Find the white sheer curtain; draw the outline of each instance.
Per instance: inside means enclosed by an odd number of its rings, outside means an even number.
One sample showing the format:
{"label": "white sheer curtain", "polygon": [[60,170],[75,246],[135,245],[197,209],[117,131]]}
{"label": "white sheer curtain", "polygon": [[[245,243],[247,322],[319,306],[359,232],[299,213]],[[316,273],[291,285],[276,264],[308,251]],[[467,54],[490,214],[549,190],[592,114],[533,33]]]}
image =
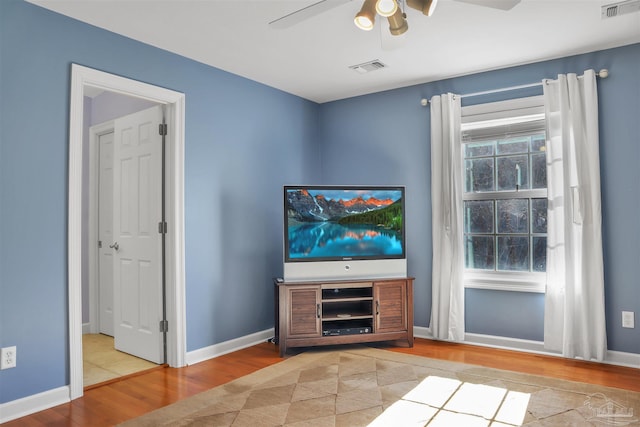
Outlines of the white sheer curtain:
{"label": "white sheer curtain", "polygon": [[431,97],[431,180],[433,257],[432,276],[432,302],[430,328],[434,338],[455,341],[463,341],[464,335],[463,243],[462,172],[460,128],[461,112],[460,97],[452,94]]}
{"label": "white sheer curtain", "polygon": [[548,238],[547,247],[547,288],[545,300],[545,347],[551,350],[560,351],[565,357],[603,360],[606,352],[606,340],[601,222],[601,205],[599,159],[598,108],[595,71],[588,69],[581,78],[573,74],[559,75],[557,80],[545,81],[543,85],[547,123]]}

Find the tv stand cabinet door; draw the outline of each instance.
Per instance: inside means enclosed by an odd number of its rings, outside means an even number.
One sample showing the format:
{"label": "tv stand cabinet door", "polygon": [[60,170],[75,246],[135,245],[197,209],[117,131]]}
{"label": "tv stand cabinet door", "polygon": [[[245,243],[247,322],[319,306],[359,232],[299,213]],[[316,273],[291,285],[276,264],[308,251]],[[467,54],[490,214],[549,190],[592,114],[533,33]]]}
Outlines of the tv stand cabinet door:
{"label": "tv stand cabinet door", "polygon": [[320,311],[321,297],[321,289],[319,285],[313,286],[287,287],[287,320],[286,331],[288,338],[294,338],[317,337],[321,336],[321,315]]}
{"label": "tv stand cabinet door", "polygon": [[375,324],[375,333],[392,332],[407,331],[408,325],[408,312],[407,314],[408,303],[407,280],[392,281],[378,282],[374,283]]}

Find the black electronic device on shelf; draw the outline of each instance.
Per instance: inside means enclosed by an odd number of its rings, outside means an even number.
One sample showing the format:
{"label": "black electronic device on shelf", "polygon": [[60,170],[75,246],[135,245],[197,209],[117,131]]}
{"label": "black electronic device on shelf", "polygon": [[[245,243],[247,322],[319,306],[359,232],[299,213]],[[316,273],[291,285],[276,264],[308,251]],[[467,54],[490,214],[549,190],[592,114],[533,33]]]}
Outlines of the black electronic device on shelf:
{"label": "black electronic device on shelf", "polygon": [[372,324],[371,320],[363,320],[361,321],[355,321],[347,322],[341,321],[327,322],[323,322],[323,328],[322,332],[323,336],[335,336],[350,335],[367,334],[373,332]]}

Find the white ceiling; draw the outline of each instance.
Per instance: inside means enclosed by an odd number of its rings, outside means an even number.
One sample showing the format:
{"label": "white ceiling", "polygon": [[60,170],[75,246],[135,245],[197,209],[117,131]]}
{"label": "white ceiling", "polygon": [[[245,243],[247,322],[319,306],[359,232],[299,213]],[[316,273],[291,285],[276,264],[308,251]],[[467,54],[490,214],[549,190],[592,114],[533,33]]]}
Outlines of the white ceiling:
{"label": "white ceiling", "polygon": [[[386,19],[377,18],[374,30],[366,32],[354,27],[353,18],[362,5],[362,0],[349,1],[286,29],[274,29],[267,24],[282,16],[314,3],[319,0],[268,1],[218,0],[26,0],[32,3],[88,23],[319,103],[457,76],[588,52],[640,42],[640,11],[602,20],[600,7],[616,0],[523,0],[510,11],[506,11],[448,0],[440,0],[433,16],[427,17],[412,9],[406,9],[409,30],[402,36],[392,37],[388,35]],[[348,68],[372,60],[380,60],[386,67],[363,75]]]}

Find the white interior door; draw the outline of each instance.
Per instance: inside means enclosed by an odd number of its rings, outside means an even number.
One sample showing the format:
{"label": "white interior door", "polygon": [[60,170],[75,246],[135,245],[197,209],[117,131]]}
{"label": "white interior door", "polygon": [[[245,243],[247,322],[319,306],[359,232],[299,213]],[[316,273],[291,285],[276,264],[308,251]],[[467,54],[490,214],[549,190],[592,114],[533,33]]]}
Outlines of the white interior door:
{"label": "white interior door", "polygon": [[113,233],[113,151],[114,132],[109,132],[98,137],[99,158],[98,185],[98,238],[99,242],[98,249],[98,305],[99,309],[98,322],[98,332],[114,337],[114,306],[113,283],[113,260],[114,250],[108,246],[115,241]]}
{"label": "white interior door", "polygon": [[158,227],[161,220],[161,210],[162,138],[159,133],[159,125],[162,121],[162,107],[154,107],[116,120],[114,136],[113,227],[114,241],[111,245],[114,255],[114,304],[115,348],[156,363],[164,363],[164,334],[160,332],[160,322],[164,319],[162,279],[162,242]]}

